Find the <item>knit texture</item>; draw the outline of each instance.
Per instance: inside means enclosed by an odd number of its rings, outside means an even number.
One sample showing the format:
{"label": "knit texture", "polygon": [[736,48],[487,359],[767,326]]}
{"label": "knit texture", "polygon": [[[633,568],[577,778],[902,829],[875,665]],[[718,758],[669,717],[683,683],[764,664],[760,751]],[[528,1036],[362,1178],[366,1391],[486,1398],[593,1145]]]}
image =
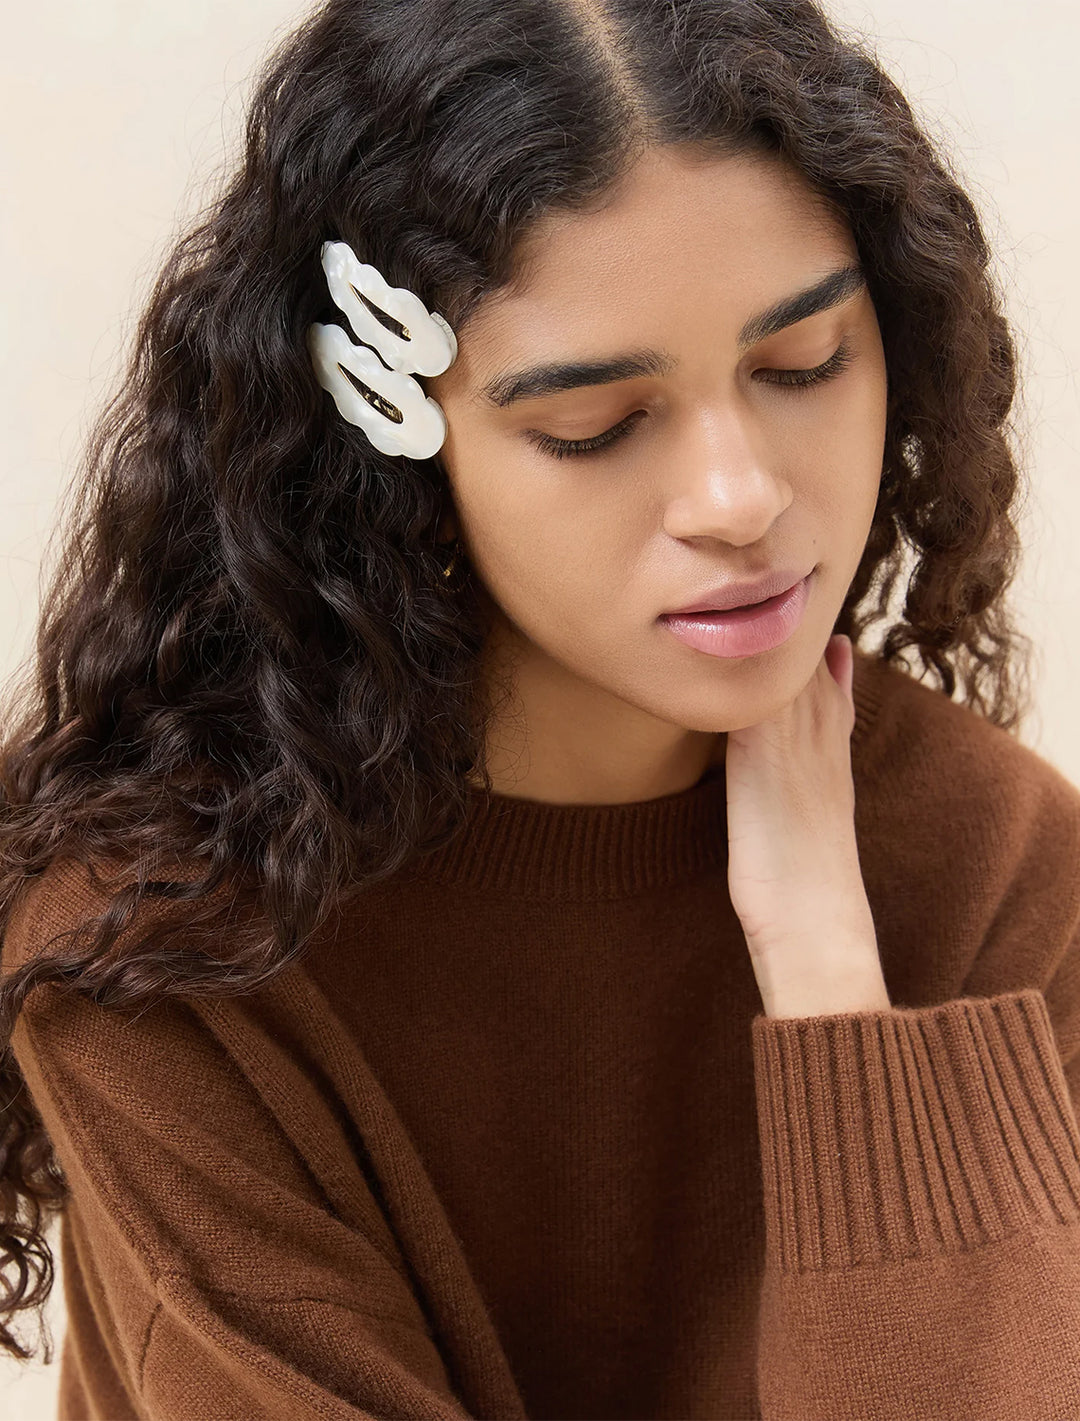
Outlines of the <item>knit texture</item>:
{"label": "knit texture", "polygon": [[[473,790],[460,836],[357,897],[276,980],[246,997],[182,998],[122,1013],[48,986],[35,989],[16,1024],[12,1047],[73,1191],[59,1234],[69,1321],[60,1364],[60,1421],[414,1421],[690,1418],[774,1421],[1060,1421],[1080,1415],[1080,789],[1013,737],[883,661],[856,654],[852,751],[858,849],[892,1010],[768,1019],[728,891],[723,767],[686,791],[632,804],[558,806]],[[105,904],[79,864],[61,861],[29,886],[2,944],[5,973]]]}

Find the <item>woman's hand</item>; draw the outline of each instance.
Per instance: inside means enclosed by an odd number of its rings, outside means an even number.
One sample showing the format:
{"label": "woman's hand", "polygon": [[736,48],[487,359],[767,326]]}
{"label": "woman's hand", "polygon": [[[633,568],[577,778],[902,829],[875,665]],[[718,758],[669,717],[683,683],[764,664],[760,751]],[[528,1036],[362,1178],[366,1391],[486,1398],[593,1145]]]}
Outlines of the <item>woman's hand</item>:
{"label": "woman's hand", "polygon": [[854,657],[850,639],[838,634],[831,638],[813,677],[796,698],[773,717],[745,729],[727,733],[725,768],[727,792],[730,897],[744,932],[767,1016],[802,1016],[891,1008],[878,956],[875,928],[859,865],[854,825],[854,792],[849,741],[856,720],[852,691]]}

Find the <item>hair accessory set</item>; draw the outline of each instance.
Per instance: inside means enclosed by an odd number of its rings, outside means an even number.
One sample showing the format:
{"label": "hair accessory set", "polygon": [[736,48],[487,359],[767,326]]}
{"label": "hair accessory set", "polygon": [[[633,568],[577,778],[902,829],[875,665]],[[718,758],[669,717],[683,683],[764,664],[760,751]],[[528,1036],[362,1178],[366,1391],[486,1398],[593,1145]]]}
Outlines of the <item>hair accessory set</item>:
{"label": "hair accessory set", "polygon": [[[333,300],[347,317],[355,336],[366,345],[355,345],[340,325],[312,323],[306,340],[319,382],[333,397],[338,410],[347,421],[362,428],[374,446],[384,453],[430,458],[443,444],[447,428],[444,412],[411,375],[441,374],[456,358],[458,341],[442,315],[429,311],[419,297],[404,287],[390,287],[376,267],[359,261],[347,242],[330,240],[322,245],[321,260]],[[377,318],[364,302],[365,298],[403,327],[400,337]],[[374,393],[370,400],[355,387],[346,371]]]}
{"label": "hair accessory set", "polygon": [[[454,331],[440,314],[428,310],[420,298],[406,288],[390,286],[375,266],[360,262],[347,242],[330,240],[321,247],[321,262],[333,300],[347,317],[355,336],[366,345],[355,345],[340,325],[313,323],[307,332],[307,344],[319,384],[331,394],[339,412],[347,421],[361,428],[374,446],[383,453],[421,458],[433,456],[444,442],[447,426],[443,408],[423,390],[412,374],[433,375],[444,372],[458,355]],[[403,331],[399,336],[373,314],[363,297],[395,321]],[[442,568],[444,576],[452,575],[462,544],[455,538],[450,563]],[[370,391],[370,398],[357,389],[347,371]]]}

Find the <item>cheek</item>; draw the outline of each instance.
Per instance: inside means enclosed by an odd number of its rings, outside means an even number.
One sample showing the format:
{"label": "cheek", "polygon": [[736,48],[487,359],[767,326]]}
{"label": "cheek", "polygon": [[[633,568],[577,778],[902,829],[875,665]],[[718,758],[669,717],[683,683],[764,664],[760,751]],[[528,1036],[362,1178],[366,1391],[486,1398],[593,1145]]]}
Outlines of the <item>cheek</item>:
{"label": "cheek", "polygon": [[618,539],[614,522],[597,517],[595,509],[585,512],[571,505],[537,499],[502,502],[481,519],[476,530],[483,543],[482,559],[493,591],[523,610],[532,603],[539,618],[574,618],[578,612],[594,613],[598,606],[603,607],[618,590],[617,579],[625,579],[631,558]]}
{"label": "cheek", "polygon": [[883,379],[872,369],[849,378],[833,399],[822,400],[806,421],[791,425],[786,433],[785,457],[793,461],[791,467],[816,471],[823,494],[832,502],[843,497],[852,513],[861,505],[864,495],[869,494],[873,506],[881,474],[886,418],[886,389]]}
{"label": "cheek", "polygon": [[561,639],[576,643],[619,621],[631,597],[631,580],[641,547],[640,529],[635,543],[630,510],[615,488],[606,491],[596,479],[590,488],[587,469],[565,470],[554,460],[552,471],[541,470],[533,460],[512,470],[503,461],[497,481],[474,482],[458,501],[473,551],[473,564],[491,597],[524,632],[554,651]]}
{"label": "cheek", "polygon": [[835,429],[830,466],[834,472],[830,497],[839,527],[845,528],[860,550],[869,532],[880,491],[886,420],[886,391],[884,382],[871,375],[860,382]]}
{"label": "cheek", "polygon": [[887,388],[883,365],[868,372],[860,382],[845,425],[845,430],[852,452],[853,473],[865,486],[872,508],[876,500],[882,468],[887,417]]}

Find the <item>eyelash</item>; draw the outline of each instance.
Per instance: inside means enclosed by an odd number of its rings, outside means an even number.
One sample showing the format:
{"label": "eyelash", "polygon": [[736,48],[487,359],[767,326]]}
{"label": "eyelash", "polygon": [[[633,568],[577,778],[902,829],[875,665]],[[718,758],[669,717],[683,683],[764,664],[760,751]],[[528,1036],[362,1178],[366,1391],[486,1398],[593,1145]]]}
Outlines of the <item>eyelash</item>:
{"label": "eyelash", "polygon": [[[537,431],[530,431],[528,437],[542,451],[556,458],[588,455],[610,447],[624,437],[639,412],[635,412],[602,434],[588,439],[568,441]],[[771,379],[764,382],[792,389],[803,389],[820,384],[839,375],[852,362],[852,352],[842,344],[826,362],[814,368],[770,372],[775,376],[785,376],[785,379]]]}

